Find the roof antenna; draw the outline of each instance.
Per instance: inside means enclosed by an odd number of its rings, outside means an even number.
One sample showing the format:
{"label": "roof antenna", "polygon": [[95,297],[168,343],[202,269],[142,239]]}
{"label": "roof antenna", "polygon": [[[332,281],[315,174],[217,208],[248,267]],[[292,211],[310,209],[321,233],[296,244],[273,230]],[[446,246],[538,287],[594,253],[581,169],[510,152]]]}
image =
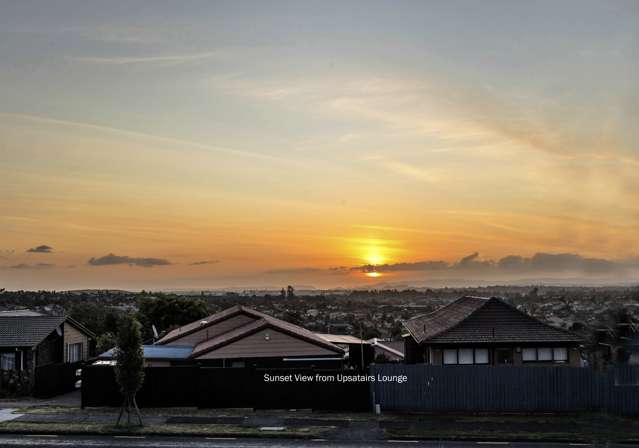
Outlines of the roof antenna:
{"label": "roof antenna", "polygon": [[152,330],[154,337],[154,339],[158,339],[159,335],[157,330],[154,324],[152,324]]}

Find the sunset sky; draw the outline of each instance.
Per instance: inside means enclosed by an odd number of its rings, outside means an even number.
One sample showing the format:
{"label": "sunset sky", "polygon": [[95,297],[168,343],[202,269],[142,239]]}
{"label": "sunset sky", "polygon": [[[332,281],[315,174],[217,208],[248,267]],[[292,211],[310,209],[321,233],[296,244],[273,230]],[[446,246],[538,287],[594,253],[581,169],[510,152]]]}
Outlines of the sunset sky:
{"label": "sunset sky", "polygon": [[128,288],[143,289],[309,286],[321,287],[507,281],[554,278],[614,282],[639,281],[639,1],[335,1],[133,1],[0,1],[0,289]]}

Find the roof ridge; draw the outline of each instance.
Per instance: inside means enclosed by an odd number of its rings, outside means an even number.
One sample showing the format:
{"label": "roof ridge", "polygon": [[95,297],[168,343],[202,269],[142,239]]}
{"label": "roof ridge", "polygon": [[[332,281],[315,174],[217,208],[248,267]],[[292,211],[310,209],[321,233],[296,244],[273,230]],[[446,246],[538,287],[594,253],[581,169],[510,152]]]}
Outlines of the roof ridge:
{"label": "roof ridge", "polygon": [[[180,326],[170,331],[156,342],[157,345],[162,345],[180,338],[186,335],[192,334],[202,328],[207,327],[231,317],[240,312],[247,312],[247,309],[240,305],[235,305],[226,309]],[[189,327],[187,330],[179,331],[185,327]],[[195,325],[198,321],[201,325]],[[203,326],[201,322],[207,322]]]}
{"label": "roof ridge", "polygon": [[520,310],[513,305],[503,300],[497,298],[499,301],[530,320],[534,321],[541,324],[554,330],[559,330],[557,331],[563,332],[571,336],[573,336],[583,341],[583,338],[573,332],[569,330],[552,325],[544,320],[536,318],[533,316],[525,312]]}
{"label": "roof ridge", "polygon": [[480,299],[485,302],[458,322],[448,328],[436,332],[429,336],[429,338],[438,336],[456,327],[475,313],[491,300],[495,297],[467,296],[463,296],[429,313],[426,313],[419,315],[413,317],[404,322],[404,326],[408,330],[411,335],[417,342],[421,342],[419,338],[415,335],[410,327],[405,324],[410,321],[419,319],[427,316],[431,316],[445,311],[454,305],[459,305],[462,300],[469,299],[473,299],[475,300]]}
{"label": "roof ridge", "polygon": [[429,336],[429,339],[435,337],[440,336],[456,328],[474,315],[492,300],[501,301],[497,298],[493,297],[487,298],[489,297],[468,296],[464,296],[450,304],[451,305],[460,301],[464,299],[470,299],[468,298],[476,299],[480,299],[484,302],[479,306],[473,310],[464,317],[451,326],[447,328],[433,334]]}
{"label": "roof ridge", "polygon": [[437,333],[432,334],[422,340],[428,340],[443,336],[445,337],[446,334],[452,332],[465,322],[484,308],[489,303],[496,303],[509,309],[524,317],[527,321],[547,328],[553,331],[555,331],[571,337],[573,341],[581,341],[584,339],[576,334],[567,330],[552,325],[525,312],[518,309],[506,301],[502,298],[493,296],[486,300],[485,303],[475,309],[457,323]]}
{"label": "roof ridge", "polygon": [[[305,340],[310,343],[317,345],[322,346],[338,353],[343,353],[343,350],[336,345],[330,342],[325,340],[309,330],[302,327],[260,312],[264,317],[255,321],[247,323],[241,326],[219,335],[212,339],[206,340],[195,346],[193,351],[190,356],[194,358],[223,347],[236,341],[246,334],[254,331],[258,331],[266,326],[272,326],[276,330]],[[210,345],[200,350],[196,350],[198,346],[207,344]],[[212,343],[218,339],[222,340],[218,343]]]}
{"label": "roof ridge", "polygon": [[487,301],[493,297],[472,296],[469,295],[460,297],[445,305],[440,307],[433,311],[427,313],[423,313],[412,317],[403,322],[406,322],[417,319],[437,313],[455,304],[464,299],[472,298],[473,299],[481,299]]}
{"label": "roof ridge", "polygon": [[[258,320],[250,322],[218,335],[210,339],[205,340],[194,346],[190,357],[196,357],[214,350],[222,346],[230,344],[249,331],[263,327],[267,323],[265,319],[258,319]],[[207,344],[210,345],[197,351],[197,347]],[[213,342],[220,339],[226,344],[218,344]],[[224,338],[229,338],[225,342]]]}

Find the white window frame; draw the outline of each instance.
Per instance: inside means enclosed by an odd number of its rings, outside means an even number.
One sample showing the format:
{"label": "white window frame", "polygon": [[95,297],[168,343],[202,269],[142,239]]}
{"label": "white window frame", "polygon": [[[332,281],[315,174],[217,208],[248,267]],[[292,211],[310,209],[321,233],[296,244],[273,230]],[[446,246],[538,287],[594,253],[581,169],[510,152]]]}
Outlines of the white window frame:
{"label": "white window frame", "polygon": [[[78,342],[80,343],[75,343],[67,344],[67,362],[71,363],[76,362],[82,361],[84,357],[83,346],[83,342]],[[75,349],[78,349],[77,358],[76,357]]]}
{"label": "white window frame", "polygon": [[[569,363],[569,348],[564,346],[560,347],[526,347],[522,349],[522,363]],[[540,359],[539,354],[540,350],[550,350],[550,359]],[[534,359],[525,359],[523,354],[525,350],[528,351],[533,350],[534,355]],[[558,357],[558,351],[563,350],[565,357]]]}
{"label": "white window frame", "polygon": [[[486,365],[490,364],[490,352],[488,348],[466,347],[460,347],[452,349],[442,349],[442,365]],[[463,350],[470,350],[472,353],[472,362],[461,362],[460,352]],[[477,362],[477,350],[485,351],[486,355],[486,362]],[[448,352],[449,357],[449,361],[452,361],[451,357],[454,353],[454,362],[447,362],[446,357]]]}

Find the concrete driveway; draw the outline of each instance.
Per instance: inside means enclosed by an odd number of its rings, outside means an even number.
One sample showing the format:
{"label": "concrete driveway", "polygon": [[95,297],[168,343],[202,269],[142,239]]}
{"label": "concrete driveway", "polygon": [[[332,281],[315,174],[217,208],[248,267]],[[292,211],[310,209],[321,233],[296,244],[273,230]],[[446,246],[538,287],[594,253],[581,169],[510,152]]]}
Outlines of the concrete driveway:
{"label": "concrete driveway", "polygon": [[12,399],[0,400],[0,409],[13,408],[21,408],[37,406],[51,406],[80,407],[81,403],[81,392],[79,389],[69,393],[46,399],[40,399],[32,397],[27,397],[16,399]]}

